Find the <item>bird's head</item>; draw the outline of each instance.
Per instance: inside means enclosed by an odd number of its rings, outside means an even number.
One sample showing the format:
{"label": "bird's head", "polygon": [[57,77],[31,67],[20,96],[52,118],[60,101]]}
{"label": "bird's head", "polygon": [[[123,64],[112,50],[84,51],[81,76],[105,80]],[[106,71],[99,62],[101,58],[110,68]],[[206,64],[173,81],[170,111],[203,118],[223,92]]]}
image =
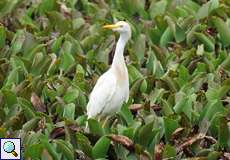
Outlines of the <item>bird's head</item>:
{"label": "bird's head", "polygon": [[129,24],[127,22],[123,21],[118,21],[117,23],[103,26],[103,28],[107,29],[111,29],[116,32],[121,33],[119,34],[128,38],[126,39],[130,39],[131,37],[131,28]]}

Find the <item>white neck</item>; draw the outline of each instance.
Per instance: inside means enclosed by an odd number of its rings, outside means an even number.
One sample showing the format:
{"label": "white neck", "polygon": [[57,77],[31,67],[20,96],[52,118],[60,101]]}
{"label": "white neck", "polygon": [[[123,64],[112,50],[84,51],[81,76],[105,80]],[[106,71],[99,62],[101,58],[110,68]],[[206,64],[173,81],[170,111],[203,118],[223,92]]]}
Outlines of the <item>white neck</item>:
{"label": "white neck", "polygon": [[118,65],[118,66],[122,64],[125,64],[124,55],[123,56],[125,46],[128,40],[126,37],[128,37],[124,34],[121,34],[117,43],[114,56],[112,64],[112,67],[114,67]]}

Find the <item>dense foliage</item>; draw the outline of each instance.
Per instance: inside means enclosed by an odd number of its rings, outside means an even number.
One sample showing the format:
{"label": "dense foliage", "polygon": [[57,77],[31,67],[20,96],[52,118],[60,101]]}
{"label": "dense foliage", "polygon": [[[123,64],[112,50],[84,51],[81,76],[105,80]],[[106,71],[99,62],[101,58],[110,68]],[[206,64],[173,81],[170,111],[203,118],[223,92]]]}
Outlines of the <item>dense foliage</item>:
{"label": "dense foliage", "polygon": [[[0,137],[21,137],[24,150],[23,154],[25,159],[42,160],[52,159],[57,160],[88,159],[127,159],[131,160],[140,159],[180,159],[188,157],[196,157],[200,159],[230,159],[230,55],[230,0],[84,0],[0,0]],[[89,120],[89,131],[85,131],[86,121],[86,106],[89,94],[99,76],[107,70],[111,61],[118,35],[102,29],[102,25],[125,19],[132,25],[132,39],[126,47],[125,55],[129,73],[130,89],[130,98],[128,104],[124,104],[120,112],[106,121]]]}

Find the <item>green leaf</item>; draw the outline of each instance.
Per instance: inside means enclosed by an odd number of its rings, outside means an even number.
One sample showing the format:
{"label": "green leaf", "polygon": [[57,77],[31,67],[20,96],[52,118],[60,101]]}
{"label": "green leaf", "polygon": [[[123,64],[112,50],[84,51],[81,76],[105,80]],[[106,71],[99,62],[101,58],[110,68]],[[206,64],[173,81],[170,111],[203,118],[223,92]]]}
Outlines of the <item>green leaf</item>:
{"label": "green leaf", "polygon": [[0,17],[2,17],[8,14],[13,11],[13,10],[19,1],[17,0],[13,0],[9,1],[5,2],[7,1],[3,1],[3,5],[4,3],[3,8],[1,5],[0,11],[1,15],[0,13]]}
{"label": "green leaf", "polygon": [[194,40],[195,40],[195,36],[194,33],[197,32],[202,31],[205,27],[205,26],[199,23],[199,24],[194,25],[191,29],[192,30],[188,31],[186,38],[186,41],[187,45],[191,46],[192,45]]}
{"label": "green leaf", "polygon": [[[170,27],[170,31],[172,32],[175,39],[177,43],[182,42],[185,38],[185,31],[173,21],[171,17],[167,16],[165,18],[167,22],[169,27]],[[171,35],[166,36],[164,37],[167,41],[167,38],[169,42],[171,39],[168,39],[170,38],[169,36]]]}
{"label": "green leaf", "polygon": [[15,84],[18,84],[19,78],[18,72],[19,68],[18,68],[11,70],[6,80],[6,82],[4,86],[9,87],[10,87]]}
{"label": "green leaf", "polygon": [[70,144],[71,143],[67,144],[69,143],[65,141],[60,139],[55,139],[54,141],[53,139],[53,144],[54,142],[57,146],[57,147],[62,154],[63,152],[64,157],[65,157],[69,160],[73,160],[74,158],[74,152],[72,148],[72,147],[69,146]]}
{"label": "green leaf", "polygon": [[163,119],[164,121],[164,125],[165,135],[166,141],[169,141],[171,138],[172,133],[179,127],[178,120],[175,120],[168,117],[164,117]]}
{"label": "green leaf", "polygon": [[42,138],[40,140],[43,145],[54,159],[59,159],[59,156],[56,150],[53,145],[52,146],[50,142],[49,144],[48,137],[44,135],[40,137]]}
{"label": "green leaf", "polygon": [[230,58],[228,55],[222,62],[219,67],[221,68],[221,67],[227,70],[229,70],[230,62]]}
{"label": "green leaf", "polygon": [[61,48],[61,45],[64,38],[64,36],[61,36],[57,38],[52,44],[51,48],[52,52],[57,53],[58,53]]}
{"label": "green leaf", "polygon": [[4,47],[5,46],[6,38],[6,32],[4,27],[0,25],[0,49]]}
{"label": "green leaf", "polygon": [[219,121],[219,125],[218,129],[219,127],[218,134],[218,141],[221,147],[229,148],[230,146],[230,135],[229,137],[230,133],[230,129],[228,124],[228,120],[223,116],[222,116]]}
{"label": "green leaf", "polygon": [[146,44],[146,36],[144,34],[140,34],[134,43],[133,49],[135,54],[137,58],[139,63],[141,63],[143,61],[145,52]]}
{"label": "green leaf", "polygon": [[63,45],[63,47],[61,51],[61,55],[60,57],[61,59],[60,68],[64,70],[65,71],[67,71],[71,66],[72,65],[74,64],[75,60],[71,53],[72,44],[68,41],[65,41]]}
{"label": "green leaf", "polygon": [[214,25],[217,29],[217,30],[220,35],[220,39],[224,46],[229,46],[230,44],[230,26],[229,26],[221,19],[217,17],[212,17],[212,19],[211,19]]}
{"label": "green leaf", "polygon": [[230,88],[230,85],[224,85],[218,88],[214,88],[210,87],[206,93],[206,98],[207,96],[208,101],[216,100],[220,99],[219,100],[224,96],[225,96],[225,94],[229,92]]}
{"label": "green leaf", "polygon": [[75,104],[74,103],[70,103],[70,104],[65,105],[64,109],[63,116],[64,117],[68,119],[74,120],[75,114]]}
{"label": "green leaf", "polygon": [[198,11],[196,16],[198,19],[202,19],[206,17],[215,9],[219,7],[219,0],[210,0],[209,2],[202,5]]}
{"label": "green leaf", "polygon": [[161,35],[162,34],[160,29],[156,28],[151,28],[149,31],[149,36],[151,39],[152,43],[157,44],[159,44],[160,39]]}
{"label": "green leaf", "polygon": [[127,68],[128,68],[129,78],[129,83],[131,84],[138,79],[143,77],[141,73],[136,69],[137,68],[132,65],[128,65]]}
{"label": "green leaf", "polygon": [[102,137],[97,141],[92,150],[92,154],[95,159],[100,158],[105,158],[109,148],[110,144],[110,139],[109,139],[105,136]]}
{"label": "green leaf", "polygon": [[186,36],[185,32],[187,32],[185,30],[180,27],[181,26],[176,25],[176,32],[174,34],[175,39],[177,43],[179,43],[185,40]]}
{"label": "green leaf", "polygon": [[175,106],[174,107],[175,112],[177,113],[181,113],[181,112],[185,113],[186,116],[191,120],[192,120],[193,104],[194,101],[195,103],[196,98],[196,94],[193,94],[186,96],[179,100],[177,100],[177,102]]}
{"label": "green leaf", "polygon": [[145,93],[147,90],[148,85],[146,80],[144,78],[140,86],[140,91],[141,93]]}
{"label": "green leaf", "polygon": [[152,132],[154,122],[153,121],[151,122],[147,124],[146,124],[139,129],[139,133],[138,137],[139,141],[140,144],[146,147],[148,147],[148,146],[152,140],[155,135],[153,134],[153,130]]}
{"label": "green leaf", "polygon": [[79,116],[76,120],[77,124],[81,126],[85,124],[87,120],[87,115],[81,115],[83,116]]}
{"label": "green leaf", "polygon": [[47,13],[46,12],[54,10],[55,8],[56,3],[55,0],[43,0],[40,4],[38,8],[40,15]]}
{"label": "green leaf", "polygon": [[25,74],[28,74],[28,71],[25,64],[21,59],[22,58],[20,58],[16,56],[12,56],[10,60],[11,65],[13,69],[18,69],[16,68],[21,69],[22,69]]}
{"label": "green leaf", "polygon": [[25,34],[24,30],[17,30],[17,31],[12,41],[10,50],[12,55],[14,55],[21,51],[22,47],[26,37],[25,38]]}
{"label": "green leaf", "polygon": [[32,61],[37,53],[40,52],[44,53],[43,52],[46,45],[44,44],[37,44],[39,45],[34,45],[36,46],[32,47],[31,52],[30,50],[27,54],[25,51],[24,56],[24,58],[27,60]]}
{"label": "green leaf", "polygon": [[163,34],[162,35],[160,39],[160,46],[162,47],[166,47],[167,46],[169,42],[173,40],[173,32],[170,27],[167,27]]}
{"label": "green leaf", "polygon": [[23,131],[27,132],[37,128],[38,122],[39,122],[41,118],[39,117],[34,117],[34,118],[28,121],[24,124],[22,130],[23,128]]}
{"label": "green leaf", "polygon": [[2,90],[3,95],[5,99],[6,103],[8,107],[12,107],[13,105],[18,103],[16,94],[13,92],[9,90]]}
{"label": "green leaf", "polygon": [[175,147],[172,146],[167,144],[167,145],[164,146],[163,154],[163,158],[168,159],[166,158],[170,158],[171,159],[176,157],[177,153]]}
{"label": "green leaf", "polygon": [[119,113],[119,115],[121,115],[125,120],[128,125],[132,124],[133,122],[133,116],[129,109],[128,108],[128,104],[124,104],[121,108],[121,109]]}
{"label": "green leaf", "polygon": [[158,78],[162,77],[164,74],[164,70],[162,65],[160,61],[159,61],[155,55],[155,53],[150,49],[149,48],[148,55],[148,59],[146,63],[146,67],[151,74],[152,74]]}
{"label": "green leaf", "polygon": [[65,35],[65,39],[70,42],[72,43],[72,51],[76,54],[84,54],[83,48],[82,47],[79,41],[73,37],[69,34],[68,33]]}
{"label": "green leaf", "polygon": [[69,87],[67,90],[67,91],[64,96],[63,98],[65,102],[66,103],[70,103],[75,101],[73,100],[77,100],[76,99],[79,95],[79,90],[75,88]]}
{"label": "green leaf", "polygon": [[17,100],[18,98],[18,102],[22,109],[25,114],[24,114],[26,119],[29,120],[35,117],[35,114],[33,109],[31,108],[33,108],[31,103],[25,99],[23,98],[18,97]]}
{"label": "green leaf", "polygon": [[77,18],[72,21],[73,25],[73,29],[78,29],[85,24],[85,20],[84,19],[80,17],[81,18]]}
{"label": "green leaf", "polygon": [[128,138],[133,139],[134,135],[134,128],[132,127],[126,128],[125,126],[125,130],[124,128],[121,134],[128,137]]}
{"label": "green leaf", "polygon": [[209,13],[210,12],[211,12],[215,9],[219,7],[219,0],[210,0],[209,4],[210,3]]}
{"label": "green leaf", "polygon": [[104,134],[104,130],[99,122],[94,119],[90,118],[92,119],[88,119],[88,123],[90,132],[96,135],[103,136]]}
{"label": "green leaf", "polygon": [[90,156],[92,156],[92,145],[91,147],[90,142],[88,138],[82,134],[80,133],[76,133],[76,135],[77,143],[80,149],[86,154]]}
{"label": "green leaf", "polygon": [[26,149],[24,154],[25,158],[30,158],[28,157],[32,158],[37,159],[35,158],[39,159],[41,155],[43,149],[43,145],[41,144],[33,144],[28,146],[29,149]]}
{"label": "green leaf", "polygon": [[204,108],[201,114],[201,118],[200,116],[201,119],[210,121],[214,116],[214,115],[218,113],[222,114],[226,113],[226,110],[220,101],[216,99],[212,99],[214,100],[210,100]]}
{"label": "green leaf", "polygon": [[163,96],[166,92],[163,88],[160,89],[156,88],[150,93],[149,97],[150,103],[150,105],[154,105],[155,104],[159,101],[160,101]]}
{"label": "green leaf", "polygon": [[202,33],[199,33],[195,32],[194,34],[197,39],[203,44],[204,44],[204,46],[206,50],[212,52],[210,51],[214,51],[215,47],[214,42],[213,44],[212,40]]}
{"label": "green leaf", "polygon": [[190,78],[189,72],[187,68],[185,68],[182,64],[179,68],[179,73],[178,82],[181,87],[187,83]]}
{"label": "green leaf", "polygon": [[207,160],[218,160],[220,158],[221,154],[221,152],[213,151],[209,153],[207,158],[209,159]]}
{"label": "green leaf", "polygon": [[197,3],[192,0],[186,0],[185,4],[187,8],[188,7],[190,8],[196,13],[200,7],[198,3]]}
{"label": "green leaf", "polygon": [[162,0],[157,2],[153,1],[152,2],[149,9],[150,15],[152,19],[156,16],[164,13],[166,9],[167,3],[167,1],[166,0]]}
{"label": "green leaf", "polygon": [[161,101],[163,105],[162,107],[163,115],[168,116],[174,113],[172,108],[168,102],[166,100],[162,99],[161,100]]}

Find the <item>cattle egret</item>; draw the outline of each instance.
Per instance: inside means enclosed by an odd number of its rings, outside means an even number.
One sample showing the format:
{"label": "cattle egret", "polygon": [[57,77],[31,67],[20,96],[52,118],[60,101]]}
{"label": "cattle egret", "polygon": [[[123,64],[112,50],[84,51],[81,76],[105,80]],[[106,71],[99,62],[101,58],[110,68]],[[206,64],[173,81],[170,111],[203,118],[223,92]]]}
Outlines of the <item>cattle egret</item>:
{"label": "cattle egret", "polygon": [[106,29],[111,29],[114,31],[119,33],[120,35],[119,39],[117,43],[113,60],[112,64],[109,70],[104,73],[97,81],[95,86],[92,91],[90,95],[89,101],[87,105],[87,113],[88,119],[93,118],[99,115],[103,117],[104,116],[115,113],[115,112],[119,111],[122,105],[126,100],[127,103],[129,96],[129,88],[128,73],[123,53],[124,53],[124,49],[127,42],[131,37],[131,29],[128,23],[123,21],[120,21],[115,24],[102,26]]}

